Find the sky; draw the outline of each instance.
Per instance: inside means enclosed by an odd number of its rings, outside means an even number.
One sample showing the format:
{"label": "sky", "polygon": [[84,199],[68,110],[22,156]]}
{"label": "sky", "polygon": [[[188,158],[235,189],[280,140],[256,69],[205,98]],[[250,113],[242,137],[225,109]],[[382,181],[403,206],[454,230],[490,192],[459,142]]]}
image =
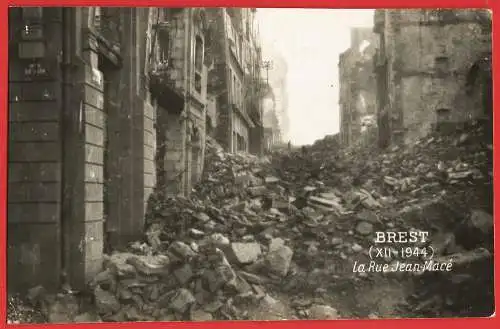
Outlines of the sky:
{"label": "sky", "polygon": [[288,69],[287,83],[288,87],[288,112],[290,124],[289,138],[294,145],[310,144],[326,135],[333,134],[339,132],[339,100],[338,63],[339,55],[350,46],[350,27],[366,27],[373,26],[373,10],[363,9],[308,9],[258,8],[257,16],[262,44],[264,60],[266,60],[266,47],[271,47],[280,52],[287,61]]}

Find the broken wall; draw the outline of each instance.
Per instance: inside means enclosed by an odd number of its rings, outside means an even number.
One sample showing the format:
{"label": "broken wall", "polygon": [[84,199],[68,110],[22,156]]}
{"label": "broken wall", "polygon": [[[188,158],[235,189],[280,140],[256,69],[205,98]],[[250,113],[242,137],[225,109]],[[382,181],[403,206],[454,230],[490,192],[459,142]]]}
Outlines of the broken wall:
{"label": "broken wall", "polygon": [[427,134],[438,121],[437,111],[441,109],[449,110],[448,120],[453,123],[464,122],[480,115],[481,110],[466,93],[466,76],[473,64],[486,53],[491,52],[491,30],[486,28],[476,19],[474,10],[435,11],[431,10],[389,10],[386,16],[385,31],[386,56],[389,62],[389,99],[391,110],[392,131],[393,135],[399,131],[404,134],[404,141],[408,143]]}
{"label": "broken wall", "polygon": [[207,17],[213,31],[213,35],[210,42],[207,44],[206,55],[213,64],[212,69],[208,72],[207,87],[207,91],[214,100],[216,107],[214,125],[215,123],[214,135],[217,142],[226,150],[232,149],[232,110],[229,103],[230,86],[228,81],[229,77],[229,70],[226,64],[226,60],[228,56],[228,52],[227,41],[225,31],[225,18],[222,13],[223,9],[219,8],[206,8]]}
{"label": "broken wall", "polygon": [[180,115],[166,112],[168,111],[160,107],[160,111],[163,111],[162,116],[166,119],[162,124],[162,133],[165,137],[165,154],[162,160],[164,163],[164,168],[165,183],[164,188],[168,196],[169,195],[176,195],[182,192],[182,181],[185,168],[184,158],[185,154],[185,145],[184,141],[185,135],[183,132],[185,128],[184,123],[185,120]]}
{"label": "broken wall", "polygon": [[342,143],[347,146],[359,143],[368,146],[372,142],[377,140],[372,138],[372,134],[366,134],[363,122],[365,116],[370,115],[375,115],[377,111],[376,107],[377,103],[377,82],[375,76],[375,71],[373,57],[379,46],[379,42],[377,36],[373,33],[372,29],[360,28],[355,28],[351,30],[351,47],[340,56],[339,64],[340,80],[340,93],[339,97],[340,109],[340,117],[341,121],[340,132]]}

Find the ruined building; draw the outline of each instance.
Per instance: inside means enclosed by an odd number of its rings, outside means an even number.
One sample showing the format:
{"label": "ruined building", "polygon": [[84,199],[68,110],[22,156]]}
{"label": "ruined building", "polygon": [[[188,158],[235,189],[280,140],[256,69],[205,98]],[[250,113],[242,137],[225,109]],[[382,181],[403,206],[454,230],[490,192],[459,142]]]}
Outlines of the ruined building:
{"label": "ruined building", "polygon": [[[147,202],[154,189],[171,194],[187,195],[200,176],[202,171],[206,130],[212,133],[216,94],[207,94],[207,73],[219,64],[207,52],[214,34],[204,8],[126,8],[82,7],[74,8],[10,8],[9,13],[9,106],[8,265],[9,289],[29,287],[39,283],[51,289],[66,281],[78,290],[102,267],[104,249],[116,249],[142,237]],[[248,148],[248,132],[233,140],[242,149]],[[243,98],[230,98],[233,107],[243,107]],[[233,73],[239,77],[252,76],[238,66]],[[258,122],[259,112],[254,110],[254,121]],[[238,93],[246,89],[241,84]]]}
{"label": "ruined building", "polygon": [[263,151],[263,135],[262,90],[263,82],[261,76],[261,49],[256,31],[255,8],[212,8],[206,10],[214,31],[212,38],[213,42],[207,53],[211,57],[213,68],[209,74],[208,88],[209,96],[215,115],[214,134],[215,139],[229,152],[249,152],[260,155]]}
{"label": "ruined building", "polygon": [[157,147],[156,157],[158,161],[158,188],[164,189],[170,194],[174,195],[179,193],[188,195],[192,187],[200,178],[203,164],[205,140],[207,97],[207,80],[209,59],[205,58],[205,46],[208,42],[209,26],[204,9],[186,9],[152,8],[149,12],[150,30],[147,34],[150,42],[146,70],[149,83],[151,98],[151,104],[155,110],[157,131],[156,135]]}
{"label": "ruined building", "polygon": [[265,55],[269,60],[270,65],[263,74],[265,74],[265,78],[272,90],[273,94],[273,101],[275,105],[274,111],[278,121],[278,131],[274,133],[281,136],[278,142],[288,142],[289,136],[290,122],[288,112],[288,99],[287,82],[288,68],[286,60],[282,54],[272,46],[266,47],[265,50]]}
{"label": "ruined building", "polygon": [[281,144],[283,139],[277,112],[277,103],[275,95],[274,90],[271,86],[268,86],[268,91],[265,97],[263,102],[264,110],[264,117],[263,121],[264,127],[264,149],[267,153],[275,146]]}
{"label": "ruined building", "polygon": [[491,114],[492,104],[490,63],[491,53],[491,13],[486,10],[471,9],[439,10],[426,9],[422,10],[380,10],[375,11],[374,30],[380,37],[380,49],[375,57],[378,89],[377,96],[379,140],[381,146],[386,146],[392,143],[410,142],[421,136],[425,135],[437,125],[444,123],[454,124]]}
{"label": "ruined building", "polygon": [[378,47],[378,39],[376,34],[374,34],[371,28],[351,28],[351,47],[341,54],[339,60],[339,72],[340,92],[339,96],[340,114],[340,138],[342,145],[349,146],[364,140],[368,142],[371,135],[366,131],[375,129],[376,105],[376,96],[377,89],[373,63],[373,57]]}

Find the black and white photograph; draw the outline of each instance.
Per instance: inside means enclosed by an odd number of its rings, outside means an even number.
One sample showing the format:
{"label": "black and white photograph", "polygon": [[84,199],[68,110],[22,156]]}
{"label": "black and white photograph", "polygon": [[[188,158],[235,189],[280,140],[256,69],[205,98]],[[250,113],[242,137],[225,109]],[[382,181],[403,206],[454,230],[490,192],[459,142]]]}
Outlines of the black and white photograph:
{"label": "black and white photograph", "polygon": [[492,23],[492,11],[484,9],[367,9],[88,7],[9,7],[8,80],[7,323],[75,323],[165,321],[306,320],[491,317],[494,313]]}

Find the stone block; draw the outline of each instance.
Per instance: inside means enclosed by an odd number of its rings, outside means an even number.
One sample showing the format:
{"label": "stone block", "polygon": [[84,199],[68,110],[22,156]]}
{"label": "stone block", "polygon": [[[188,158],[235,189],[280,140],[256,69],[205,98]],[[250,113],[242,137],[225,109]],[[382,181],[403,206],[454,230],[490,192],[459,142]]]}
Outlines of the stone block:
{"label": "stone block", "polygon": [[151,174],[155,174],[155,166],[156,168],[154,161],[149,160],[145,159],[144,162],[144,173]]}
{"label": "stone block", "polygon": [[99,201],[97,202],[85,202],[85,221],[88,222],[102,220],[104,216],[103,215],[103,202]]}
{"label": "stone block", "polygon": [[155,175],[149,174],[144,174],[144,187],[150,188],[154,188],[156,184],[156,179]]}
{"label": "stone block", "polygon": [[52,100],[57,98],[56,91],[59,87],[58,83],[54,82],[38,82],[35,84],[23,84],[22,89],[22,101],[41,101]]}
{"label": "stone block", "polygon": [[102,220],[100,221],[89,222],[85,223],[85,232],[83,237],[80,243],[85,246],[85,256],[87,260],[103,260],[103,249],[104,227],[104,223]]}
{"label": "stone block", "polygon": [[85,201],[88,202],[96,202],[103,201],[103,189],[104,185],[99,183],[85,183]]}
{"label": "stone block", "polygon": [[103,164],[104,162],[104,152],[103,148],[98,146],[87,144],[85,144],[85,161],[88,163],[99,164]]}
{"label": "stone block", "polygon": [[227,247],[227,255],[228,259],[232,262],[236,262],[240,264],[247,264],[255,262],[262,253],[261,247],[259,243],[232,243],[228,249]]}
{"label": "stone block", "polygon": [[156,141],[155,134],[154,134],[150,131],[148,131],[144,130],[144,144],[147,145],[154,145]]}
{"label": "stone block", "polygon": [[114,295],[109,292],[97,287],[94,291],[95,303],[99,314],[104,315],[110,315],[116,313],[120,310],[121,306],[118,300]]}
{"label": "stone block", "polygon": [[101,109],[101,111],[104,107],[104,102],[103,93],[100,91],[95,89],[95,88],[88,86],[84,86],[84,95],[85,93],[84,103],[89,105],[97,109]]}
{"label": "stone block", "polygon": [[22,142],[24,143],[9,142],[8,155],[8,160],[11,162],[48,162],[59,161],[60,157],[60,146],[59,142]]}
{"label": "stone block", "polygon": [[89,124],[85,124],[85,139],[87,143],[102,147],[104,147],[104,133],[103,129],[94,126]]}
{"label": "stone block", "polygon": [[8,208],[7,222],[12,223],[27,223],[35,224],[48,223],[57,223],[60,215],[60,203],[9,203]]}
{"label": "stone block", "polygon": [[60,183],[34,182],[36,183],[28,182],[18,182],[16,183],[9,183],[8,190],[9,202],[56,202],[60,201]]}
{"label": "stone block", "polygon": [[[86,65],[85,74],[85,83],[86,83],[88,87],[96,89],[98,91],[102,92],[104,87],[104,84],[103,73],[94,67],[97,67],[97,61],[93,67],[87,66]],[[97,57],[95,53],[92,53],[92,58],[96,58]]]}
{"label": "stone block", "polygon": [[9,122],[30,122],[35,121],[42,122],[48,122],[52,121],[57,122],[60,118],[60,111],[58,107],[56,102],[47,101],[49,102],[15,102],[9,103]]}
{"label": "stone block", "polygon": [[279,275],[283,277],[287,274],[290,266],[293,254],[292,249],[286,246],[280,248],[271,252],[266,256],[266,260],[269,270],[271,273]]}
{"label": "stone block", "polygon": [[329,320],[338,319],[339,315],[337,310],[329,306],[325,305],[314,305],[309,309],[310,319],[319,320]]}
{"label": "stone block", "polygon": [[148,119],[154,120],[156,116],[156,109],[150,104],[146,103],[146,104],[144,107],[144,114],[145,118],[150,118]]}
{"label": "stone block", "polygon": [[144,148],[144,159],[154,161],[155,159],[155,151],[154,145],[146,145],[145,143]]}
{"label": "stone block", "polygon": [[105,126],[106,118],[106,114],[101,110],[93,107],[89,105],[85,104],[84,106],[85,116],[85,122],[94,126],[104,128]]}
{"label": "stone block", "polygon": [[170,245],[167,252],[168,252],[169,257],[173,260],[177,260],[181,261],[188,260],[196,255],[196,253],[192,250],[190,246],[184,243],[185,242],[176,241]]}
{"label": "stone block", "polygon": [[184,265],[174,271],[174,274],[178,281],[181,285],[184,285],[190,281],[193,276],[194,275],[193,270],[190,264],[184,264]]}
{"label": "stone block", "polygon": [[104,183],[104,179],[103,166],[101,165],[91,164],[87,163],[86,165],[85,163],[85,182],[94,183]]}
{"label": "stone block", "polygon": [[33,286],[35,282],[43,286],[48,290],[52,290],[58,286],[60,275],[60,259],[59,228],[57,224],[16,224],[8,226],[7,237],[8,235],[7,258],[8,264],[7,269],[8,287],[9,291],[21,291]]}
{"label": "stone block", "polygon": [[185,313],[189,308],[192,304],[196,302],[196,300],[190,291],[182,288],[178,290],[176,295],[173,297],[169,306],[171,309],[181,314]]}
{"label": "stone block", "polygon": [[197,310],[190,313],[190,320],[193,321],[211,321],[213,320],[213,316],[209,313],[202,310]]}
{"label": "stone block", "polygon": [[152,133],[152,134],[156,133],[156,129],[154,127],[154,119],[150,118],[145,115],[144,120],[144,131],[147,132],[145,131]]}
{"label": "stone block", "polygon": [[59,181],[61,177],[61,167],[59,163],[53,162],[49,162],[45,163],[41,162],[42,163],[10,163],[9,166],[9,179],[8,177],[9,182],[52,182]]}

